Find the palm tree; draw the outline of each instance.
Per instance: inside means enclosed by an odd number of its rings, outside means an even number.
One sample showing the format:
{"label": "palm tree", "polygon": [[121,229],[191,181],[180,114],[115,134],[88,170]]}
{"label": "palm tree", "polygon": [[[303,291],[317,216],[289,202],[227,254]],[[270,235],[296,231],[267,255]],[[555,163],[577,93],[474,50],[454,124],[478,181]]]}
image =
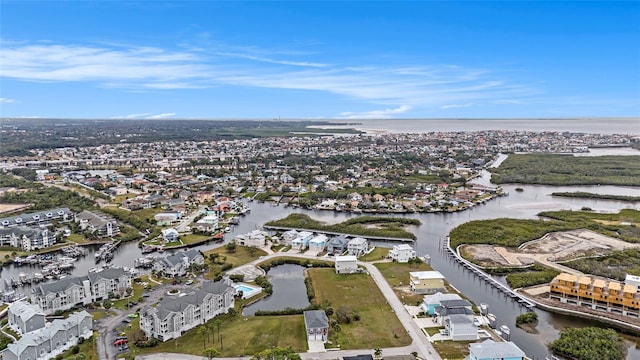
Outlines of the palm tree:
{"label": "palm tree", "polygon": [[[218,336],[220,339],[220,326],[222,322],[223,321],[219,319],[215,319],[213,322],[213,323],[217,328],[218,332]],[[214,344],[215,342],[215,335],[214,337]]]}
{"label": "palm tree", "polygon": [[207,324],[206,322],[207,330],[207,338],[210,343],[210,337],[212,331],[214,335],[214,344],[215,342],[215,324],[212,322],[208,322]]}
{"label": "palm tree", "polygon": [[203,338],[203,349],[206,349],[206,339],[204,336],[205,331],[205,327],[203,326],[201,326],[197,328],[196,332],[198,336],[202,336]]}
{"label": "palm tree", "polygon": [[207,349],[203,350],[203,356],[210,360],[219,355],[220,353],[217,349],[213,348],[205,348]]}
{"label": "palm tree", "polygon": [[380,359],[382,354],[382,349],[378,347],[377,346],[374,350],[374,355],[376,359]]}

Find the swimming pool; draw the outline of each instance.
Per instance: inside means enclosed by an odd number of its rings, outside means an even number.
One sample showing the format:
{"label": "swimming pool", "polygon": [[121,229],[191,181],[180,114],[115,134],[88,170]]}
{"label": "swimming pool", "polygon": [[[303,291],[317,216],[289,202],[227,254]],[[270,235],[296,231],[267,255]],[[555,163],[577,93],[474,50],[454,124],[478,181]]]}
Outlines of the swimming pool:
{"label": "swimming pool", "polygon": [[242,298],[245,299],[252,297],[262,292],[262,288],[261,287],[253,286],[249,284],[243,283],[238,283],[233,285],[233,286],[236,290],[236,292],[242,292]]}

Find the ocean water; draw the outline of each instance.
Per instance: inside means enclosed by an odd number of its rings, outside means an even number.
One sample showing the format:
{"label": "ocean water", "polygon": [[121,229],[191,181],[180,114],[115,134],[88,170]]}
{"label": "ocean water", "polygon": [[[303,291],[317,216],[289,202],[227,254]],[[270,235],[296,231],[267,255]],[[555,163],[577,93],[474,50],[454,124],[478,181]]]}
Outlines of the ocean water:
{"label": "ocean water", "polygon": [[316,128],[353,128],[370,133],[413,133],[500,130],[547,131],[573,132],[603,134],[630,134],[640,136],[640,118],[577,118],[575,119],[386,119],[364,120],[328,120],[332,123],[349,125],[335,125],[321,126]]}

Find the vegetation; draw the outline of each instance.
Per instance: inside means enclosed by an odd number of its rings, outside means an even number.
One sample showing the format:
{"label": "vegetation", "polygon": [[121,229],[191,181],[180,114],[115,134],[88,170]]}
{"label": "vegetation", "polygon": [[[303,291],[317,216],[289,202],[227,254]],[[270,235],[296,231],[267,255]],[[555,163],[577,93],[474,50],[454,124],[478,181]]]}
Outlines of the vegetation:
{"label": "vegetation", "polygon": [[374,250],[363,256],[358,259],[362,261],[369,262],[378,260],[382,260],[388,256],[389,249],[388,248],[376,247]]}
{"label": "vegetation", "polygon": [[410,305],[415,305],[422,301],[424,295],[408,293],[399,288],[403,286],[408,286],[410,280],[409,275],[409,271],[424,271],[433,270],[429,265],[423,262],[413,264],[392,262],[375,263],[375,265],[380,271],[401,301],[405,304]]}
{"label": "vegetation", "polygon": [[598,199],[611,200],[631,202],[636,202],[640,201],[640,196],[627,196],[623,195],[601,194],[585,192],[555,192],[550,195],[555,196],[573,198]]}
{"label": "vegetation", "polygon": [[8,337],[1,334],[0,335],[0,351],[6,349],[7,345],[13,342],[13,340]]}
{"label": "vegetation", "polygon": [[[310,269],[307,274],[312,280],[315,293],[315,299],[325,310],[333,304],[341,305],[330,318],[330,323],[335,320],[338,324],[338,313],[343,313],[354,321],[344,322],[329,332],[329,339],[336,345],[340,345],[340,349],[357,349],[370,348],[372,343],[382,347],[394,347],[408,345],[411,341],[402,325],[378,288],[369,276],[362,274],[337,274],[331,269]],[[360,321],[356,320],[356,313]]]}
{"label": "vegetation", "polygon": [[613,330],[594,327],[581,328],[583,329],[571,328],[566,328],[561,331],[560,338],[550,343],[549,346],[554,353],[574,359],[583,360],[623,360],[625,357],[625,349],[623,339]]}
{"label": "vegetation", "polygon": [[306,267],[334,267],[333,263],[327,261],[304,259],[292,257],[278,257],[276,258],[264,263],[260,263],[258,266],[264,270],[268,272],[272,267],[285,264],[291,264],[300,265]]}
{"label": "vegetation", "polygon": [[559,271],[551,269],[543,269],[542,270],[511,273],[506,276],[506,280],[510,287],[515,289],[518,288],[527,287],[542,284],[549,283],[553,278],[559,274]]}
{"label": "vegetation", "polygon": [[208,269],[205,278],[210,279],[220,279],[223,273],[235,266],[240,266],[257,259],[261,256],[268,254],[262,250],[243,246],[237,246],[234,253],[228,253],[224,247],[220,247],[203,252]]}
{"label": "vegetation", "polygon": [[640,276],[640,249],[628,249],[621,251],[616,251],[601,257],[587,258],[579,259],[562,263],[564,265],[582,272],[604,277],[624,281],[626,273]]}
{"label": "vegetation", "polygon": [[97,351],[95,344],[95,339],[98,331],[94,331],[92,339],[83,339],[81,342],[79,339],[79,344],[73,347],[62,354],[62,360],[99,360],[98,356]]}
{"label": "vegetation", "polygon": [[278,347],[264,350],[253,355],[250,360],[300,360],[301,358],[299,354],[290,346],[285,348]]}
{"label": "vegetation", "polygon": [[[341,223],[332,225],[326,225],[304,214],[294,213],[283,219],[268,222],[264,225],[292,228],[342,233],[354,235],[367,236],[376,236],[400,238],[416,239],[415,235],[405,230],[403,226],[410,225],[419,225],[420,221],[416,219],[406,218],[365,216],[353,218]],[[375,228],[363,226],[363,224],[376,224]]]}
{"label": "vegetation", "polygon": [[531,311],[518,315],[516,319],[516,324],[518,325],[527,324],[531,324],[537,322],[538,317],[536,312]]}
{"label": "vegetation", "polygon": [[[21,189],[29,189],[42,188],[43,185],[33,182],[32,181],[35,180],[35,172],[36,171],[32,170],[34,179],[31,181],[26,180],[24,180],[31,177],[23,176],[25,179],[7,174],[0,173],[0,187],[13,187]],[[17,168],[13,170],[18,170]]]}
{"label": "vegetation", "polygon": [[83,197],[72,191],[59,189],[54,187],[39,187],[25,192],[8,192],[3,196],[0,197],[0,203],[29,203],[34,204],[28,209],[31,211],[45,210],[63,206],[75,212],[94,208],[93,200]]}
{"label": "vegetation", "polygon": [[465,359],[469,354],[469,344],[472,342],[466,341],[454,341],[449,340],[445,341],[438,341],[433,343],[434,348],[440,355],[444,359]]}
{"label": "vegetation", "polygon": [[511,183],[554,185],[607,185],[640,186],[640,156],[610,156],[588,157],[576,157],[572,155],[550,154],[511,154],[499,167],[490,169],[493,173],[491,181],[496,184]]}

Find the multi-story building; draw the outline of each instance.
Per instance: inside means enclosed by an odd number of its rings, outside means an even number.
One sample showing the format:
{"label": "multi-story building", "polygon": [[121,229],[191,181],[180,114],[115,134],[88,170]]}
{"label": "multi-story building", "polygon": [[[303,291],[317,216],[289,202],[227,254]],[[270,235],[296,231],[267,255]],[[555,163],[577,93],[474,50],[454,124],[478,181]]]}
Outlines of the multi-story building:
{"label": "multi-story building", "polygon": [[369,249],[369,244],[367,239],[361,237],[357,237],[352,239],[348,242],[347,249],[349,254],[357,257],[365,255]]}
{"label": "multi-story building", "polygon": [[437,292],[441,292],[445,291],[444,280],[444,276],[437,271],[420,271],[418,272],[410,272],[410,282],[411,290],[416,293],[423,294],[433,294]]}
{"label": "multi-story building", "polygon": [[624,315],[636,317],[640,317],[640,295],[636,286],[629,284],[622,284],[616,281],[600,279],[589,276],[582,276],[578,277],[574,275],[566,273],[561,273],[550,282],[550,298],[559,300],[559,301],[580,306],[585,306],[595,310],[600,310],[617,313]]}
{"label": "multi-story building", "polygon": [[236,290],[231,285],[230,281],[225,279],[215,282],[204,281],[200,289],[192,290],[181,296],[174,296],[166,297],[155,307],[146,307],[140,314],[140,327],[148,337],[156,338],[161,341],[166,341],[170,339],[179,337],[185,332],[208,321],[218,315],[226,313],[234,306],[234,297]]}
{"label": "multi-story building", "polygon": [[100,237],[110,237],[118,235],[120,231],[119,227],[115,219],[101,212],[95,211],[88,211],[86,210],[76,215],[75,220],[83,231],[86,230]]}
{"label": "multi-story building", "polygon": [[23,334],[43,328],[45,325],[45,315],[40,308],[32,304],[30,304],[24,301],[17,301],[8,306],[8,323],[9,327],[18,333]]}
{"label": "multi-story building", "polygon": [[2,353],[2,359],[7,360],[48,360],[53,358],[76,345],[81,337],[85,339],[91,338],[93,334],[93,323],[92,316],[84,310],[74,313],[65,319],[58,319],[43,327],[25,334],[18,340],[12,343],[8,344],[6,349]]}
{"label": "multi-story building", "polygon": [[392,250],[389,251],[389,257],[393,260],[400,263],[407,263],[411,259],[416,257],[416,252],[410,245],[406,244],[401,244],[399,245],[394,245]]}
{"label": "multi-story building", "polygon": [[167,277],[177,277],[186,275],[189,267],[193,264],[204,265],[204,258],[201,252],[197,250],[192,249],[185,251],[179,251],[174,254],[156,260],[153,266],[153,269]]}
{"label": "multi-story building", "polygon": [[111,268],[100,272],[90,273],[86,276],[76,277],[67,277],[54,282],[40,284],[33,288],[31,298],[31,302],[39,306],[45,314],[52,314],[59,310],[67,310],[77,305],[84,305],[107,298],[110,293],[123,295],[127,288],[131,288],[131,276],[121,268]]}
{"label": "multi-story building", "polygon": [[46,227],[24,226],[16,226],[14,227],[0,228],[0,246],[20,247],[25,251],[29,251],[48,247],[54,245],[56,242],[56,235]]}
{"label": "multi-story building", "polygon": [[58,222],[68,222],[74,219],[74,213],[67,208],[53,208],[55,209],[46,210],[38,212],[28,213],[13,216],[4,218],[0,218],[0,228],[5,228],[9,227],[37,225],[38,226],[46,225],[50,224],[52,220],[56,220]]}

